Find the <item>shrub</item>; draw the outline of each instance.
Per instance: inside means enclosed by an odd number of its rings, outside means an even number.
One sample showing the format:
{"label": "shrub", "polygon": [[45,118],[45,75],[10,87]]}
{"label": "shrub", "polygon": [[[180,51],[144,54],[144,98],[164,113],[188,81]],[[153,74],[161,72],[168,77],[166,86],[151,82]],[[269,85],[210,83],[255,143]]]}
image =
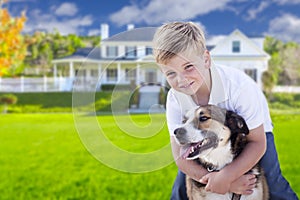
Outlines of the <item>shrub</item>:
{"label": "shrub", "polygon": [[8,105],[11,105],[16,104],[18,99],[17,96],[16,96],[12,94],[5,94],[1,96],[0,99],[0,103],[4,105],[3,109],[3,113],[7,113],[7,109]]}

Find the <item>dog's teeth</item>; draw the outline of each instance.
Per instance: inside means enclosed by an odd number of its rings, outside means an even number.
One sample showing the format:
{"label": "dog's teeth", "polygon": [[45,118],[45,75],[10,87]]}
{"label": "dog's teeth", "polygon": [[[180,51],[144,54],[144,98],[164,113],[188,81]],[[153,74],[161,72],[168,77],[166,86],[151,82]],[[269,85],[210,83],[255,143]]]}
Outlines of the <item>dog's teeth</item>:
{"label": "dog's teeth", "polygon": [[191,150],[192,154],[194,151],[194,147],[192,147]]}

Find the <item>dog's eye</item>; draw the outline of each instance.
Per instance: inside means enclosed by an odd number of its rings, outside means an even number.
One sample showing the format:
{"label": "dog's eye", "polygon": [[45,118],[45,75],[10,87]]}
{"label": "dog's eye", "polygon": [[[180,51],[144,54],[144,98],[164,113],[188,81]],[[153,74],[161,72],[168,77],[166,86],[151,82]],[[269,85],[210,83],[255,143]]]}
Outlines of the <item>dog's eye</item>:
{"label": "dog's eye", "polygon": [[200,116],[199,119],[199,121],[203,122],[208,120],[209,119],[211,118],[204,116]]}

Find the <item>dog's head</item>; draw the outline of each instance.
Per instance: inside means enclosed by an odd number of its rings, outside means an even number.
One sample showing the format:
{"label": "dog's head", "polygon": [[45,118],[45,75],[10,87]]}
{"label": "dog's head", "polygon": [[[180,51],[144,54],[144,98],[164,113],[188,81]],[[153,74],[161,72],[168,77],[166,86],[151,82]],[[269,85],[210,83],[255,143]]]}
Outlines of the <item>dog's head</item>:
{"label": "dog's head", "polygon": [[229,111],[213,105],[208,105],[206,106],[202,106],[192,110],[188,111],[184,117],[183,126],[175,130],[174,133],[179,144],[182,145],[182,153],[183,158],[191,160],[198,158],[205,154],[206,155],[211,152],[218,148],[228,146],[232,153],[238,155],[241,151],[242,143],[246,143],[246,139],[245,135],[249,133],[248,128],[244,119],[240,116],[231,111]]}

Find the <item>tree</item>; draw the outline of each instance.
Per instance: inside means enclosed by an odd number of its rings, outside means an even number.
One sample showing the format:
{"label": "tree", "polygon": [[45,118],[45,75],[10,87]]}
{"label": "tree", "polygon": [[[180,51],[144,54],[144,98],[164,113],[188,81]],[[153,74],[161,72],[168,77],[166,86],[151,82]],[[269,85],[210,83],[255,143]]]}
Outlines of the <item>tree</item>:
{"label": "tree", "polygon": [[282,59],[282,73],[280,74],[280,78],[279,83],[285,85],[297,85],[300,75],[300,47],[297,43],[293,42],[289,42],[285,44],[283,49],[279,52]]}
{"label": "tree", "polygon": [[0,0],[0,76],[3,76],[4,74],[11,73],[13,74],[21,67],[26,54],[26,45],[22,36],[21,32],[23,29],[25,21],[26,21],[25,12],[22,13],[20,17],[14,17],[16,18],[11,17],[7,9],[3,7],[3,4],[7,3],[7,0]]}
{"label": "tree", "polygon": [[25,64],[27,68],[36,69],[37,74],[48,74],[51,70],[51,60],[67,56],[72,54],[79,48],[84,47],[84,44],[80,38],[74,34],[70,34],[66,36],[61,35],[57,30],[52,33],[36,32],[32,35],[26,35],[26,41],[28,44],[28,54],[25,59]]}

